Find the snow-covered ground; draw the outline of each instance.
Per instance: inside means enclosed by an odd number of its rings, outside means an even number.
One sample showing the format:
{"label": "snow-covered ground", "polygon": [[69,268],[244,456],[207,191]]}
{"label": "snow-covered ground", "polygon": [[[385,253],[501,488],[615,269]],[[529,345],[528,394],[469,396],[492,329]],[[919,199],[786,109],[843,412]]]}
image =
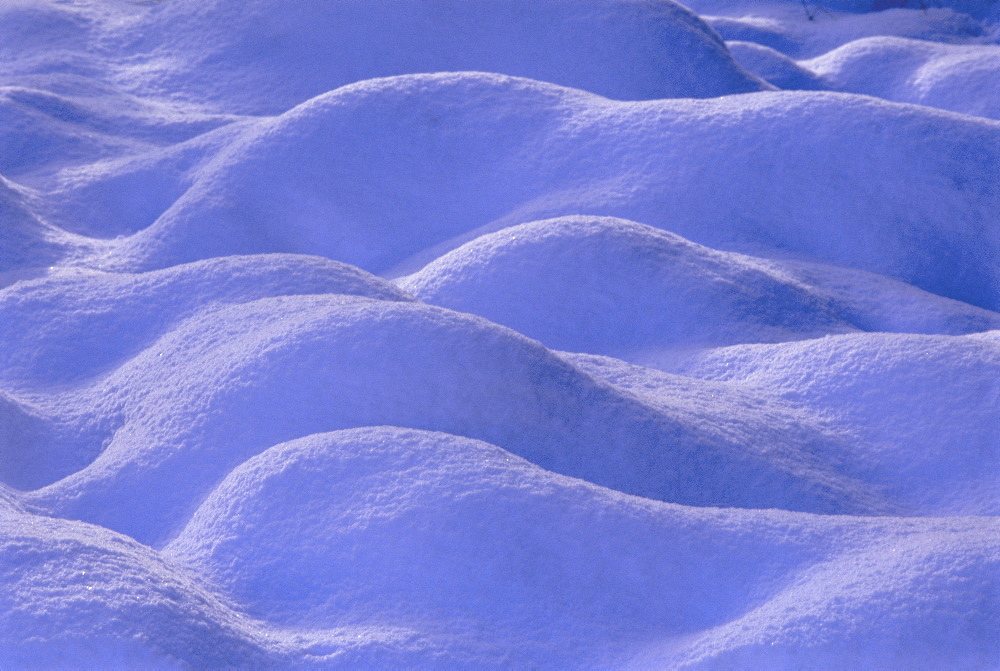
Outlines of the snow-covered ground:
{"label": "snow-covered ground", "polygon": [[696,0],[530,0],[7,0],[0,4],[0,668],[301,668],[1000,669],[1000,1],[986,0]]}

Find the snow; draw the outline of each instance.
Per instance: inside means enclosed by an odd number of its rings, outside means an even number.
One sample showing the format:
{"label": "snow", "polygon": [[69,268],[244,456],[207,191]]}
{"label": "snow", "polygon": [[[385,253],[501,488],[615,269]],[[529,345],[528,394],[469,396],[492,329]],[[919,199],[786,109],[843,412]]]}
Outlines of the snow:
{"label": "snow", "polygon": [[1000,352],[995,331],[955,337],[903,334],[847,335],[773,346],[747,345],[716,349],[710,354],[700,353],[681,362],[675,360],[661,366],[666,370],[700,378],[765,388],[837,417],[840,427],[855,427],[867,444],[875,448],[877,468],[911,491],[906,497],[916,497],[938,511],[996,514],[1000,464],[997,440],[1000,430],[996,409],[1000,396]]}
{"label": "snow", "polygon": [[[918,104],[995,119],[1000,118],[1000,48],[996,45],[962,45],[936,44],[918,40],[889,37],[871,37],[853,41],[832,51],[802,64],[830,83],[830,88],[875,96],[894,101]],[[881,66],[892,63],[893,77],[873,76],[875,62]]]}
{"label": "snow", "polygon": [[1000,2],[835,0],[552,0],[278,2],[274,0],[19,0],[0,5],[0,668],[95,668],[1000,668],[1000,59]]}
{"label": "snow", "polygon": [[[988,120],[828,92],[765,92],[751,98],[730,95],[708,100],[668,99],[644,102],[614,102],[575,90],[495,74],[461,73],[404,76],[360,82],[314,98],[283,114],[208,132],[206,138],[145,154],[111,173],[75,167],[56,176],[49,216],[64,228],[102,238],[77,249],[87,265],[130,271],[156,269],[214,256],[274,252],[321,254],[387,276],[406,274],[476,235],[539,219],[584,213],[614,216],[669,230],[699,244],[735,251],[752,251],[763,245],[805,258],[888,275],[942,295],[992,309],[1000,305],[1000,282],[995,259],[1000,252],[997,231],[983,225],[983,212],[1000,208],[993,175],[1000,170],[1000,124]],[[153,180],[152,200],[136,212],[107,197],[111,189],[132,203]],[[164,194],[178,194],[160,213],[147,213]]]}
{"label": "snow", "polygon": [[[425,302],[487,317],[558,349],[614,355],[628,360],[635,350],[805,339],[856,330],[944,332],[997,328],[997,314],[910,289],[919,322],[908,320],[902,309],[903,286],[885,278],[843,269],[837,276],[827,268],[810,272],[794,262],[781,262],[709,249],[664,231],[620,219],[575,216],[528,223],[484,235],[434,260],[414,275],[399,279],[400,285]],[[833,276],[845,284],[830,286]]]}
{"label": "snow", "polygon": [[306,99],[359,80],[416,72],[472,71],[501,72],[588,90],[611,98],[710,97],[723,94],[760,90],[762,84],[738,67],[713,31],[688,10],[673,2],[593,0],[582,6],[572,0],[521,0],[481,5],[445,0],[426,2],[387,0],[350,0],[291,8],[279,0],[252,0],[238,4],[222,0],[183,0],[159,5],[124,30],[112,30],[111,40],[134,41],[137,34],[146,37],[131,47],[139,58],[114,72],[115,80],[156,92],[184,91],[182,95],[226,110],[256,113],[279,113]]}
{"label": "snow", "polygon": [[[816,57],[858,39],[882,36],[916,39],[948,44],[996,44],[996,23],[1000,9],[995,2],[975,0],[924,0],[925,8],[918,7],[921,0],[805,0],[761,0],[751,3],[734,0],[690,0],[689,6],[704,14],[703,19],[726,40],[741,40],[763,44],[795,59]],[[871,11],[877,4],[905,4],[876,11]]]}
{"label": "snow", "polygon": [[763,44],[738,40],[731,40],[726,43],[732,55],[742,66],[778,88],[785,90],[823,90],[832,87],[821,75],[799,64],[793,59],[777,50]]}

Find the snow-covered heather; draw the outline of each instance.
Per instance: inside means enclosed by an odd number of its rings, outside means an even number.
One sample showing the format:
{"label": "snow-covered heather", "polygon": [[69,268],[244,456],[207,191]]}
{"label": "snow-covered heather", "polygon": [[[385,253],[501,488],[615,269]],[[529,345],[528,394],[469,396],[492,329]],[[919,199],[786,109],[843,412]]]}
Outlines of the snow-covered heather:
{"label": "snow-covered heather", "polygon": [[634,0],[10,0],[0,3],[0,668],[271,668],[1000,669],[1000,1],[990,0]]}

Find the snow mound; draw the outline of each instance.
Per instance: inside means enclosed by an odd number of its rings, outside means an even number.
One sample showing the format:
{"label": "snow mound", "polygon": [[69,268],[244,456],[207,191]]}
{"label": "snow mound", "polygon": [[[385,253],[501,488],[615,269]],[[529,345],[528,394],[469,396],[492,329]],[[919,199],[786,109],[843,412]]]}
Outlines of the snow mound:
{"label": "snow mound", "polygon": [[89,246],[86,240],[77,239],[40,218],[34,210],[35,198],[30,190],[6,179],[0,174],[0,217],[4,223],[0,230],[0,287],[5,286],[67,257],[75,250],[86,250]]}
{"label": "snow mound", "polygon": [[12,395],[0,390],[0,444],[5,448],[0,454],[0,481],[19,488],[27,488],[40,481],[36,472],[53,469],[53,462],[59,463],[58,456],[49,452],[48,448],[54,441],[51,420],[43,416],[37,408]]}
{"label": "snow mound", "polygon": [[481,319],[419,304],[337,295],[265,297],[248,303],[206,309],[165,330],[155,341],[108,373],[68,392],[31,395],[33,401],[77,429],[79,470],[27,495],[33,503],[58,515],[98,523],[154,545],[175,532],[197,502],[231,469],[272,444],[317,432],[381,423],[449,432],[488,441],[551,470],[653,498],[699,505],[774,507],[831,512],[881,512],[893,506],[857,478],[849,463],[824,464],[821,455],[836,452],[841,442],[807,426],[767,445],[748,442],[764,424],[767,416],[712,420],[679,397],[672,407],[655,407],[590,377],[531,340]]}
{"label": "snow mound", "polygon": [[[209,128],[193,137],[175,142],[163,138],[163,143],[143,143],[124,154],[112,152],[96,161],[93,156],[56,166],[48,165],[27,177],[44,195],[41,205],[47,218],[64,230],[91,238],[98,267],[113,265],[117,238],[132,234],[149,226],[190,188],[200,168],[238,139],[254,121],[213,118]],[[77,127],[74,132],[88,134],[86,127]]]}
{"label": "snow mound", "polygon": [[477,239],[437,259],[416,274],[400,281],[400,285],[425,302],[479,315],[537,339],[556,349],[622,354],[637,349],[659,345],[713,345],[790,339],[848,329],[828,307],[802,287],[755,264],[751,258],[709,250],[675,235],[620,219],[585,217],[564,217],[515,226]]}
{"label": "snow mound", "polygon": [[[927,634],[921,653],[950,636],[960,636],[968,655],[958,663],[987,659],[996,645],[981,634],[997,617],[978,596],[995,581],[995,526],[985,521],[865,521],[780,513],[682,508],[635,499],[543,471],[491,445],[454,436],[388,427],[373,427],[311,436],[271,448],[237,468],[215,489],[164,554],[204,573],[262,620],[299,628],[417,623],[427,635],[458,638],[451,647],[461,649],[462,633],[486,628],[497,634],[472,651],[489,661],[502,649],[514,665],[575,666],[583,661],[612,666],[643,657],[643,666],[671,666],[744,657],[774,664],[794,649],[824,652],[828,644],[805,624],[812,617],[823,617],[834,636],[898,661],[917,654],[907,641]],[[956,590],[928,589],[909,606],[910,593],[920,585],[933,586],[955,569],[967,577]],[[849,587],[827,591],[822,585],[847,572],[855,578]],[[774,634],[765,645],[754,635],[765,612]],[[521,626],[527,617],[546,622],[543,630]],[[851,627],[862,608],[868,627]],[[574,645],[550,646],[551,636]]]}
{"label": "snow mound", "polygon": [[80,269],[56,269],[43,278],[25,281],[0,292],[0,337],[6,344],[0,356],[1,381],[11,385],[33,388],[76,382],[108,372],[152,345],[176,324],[195,314],[222,305],[247,303],[263,297],[316,294],[347,294],[387,300],[413,300],[393,285],[351,266],[318,257],[273,254],[212,259],[143,274],[122,274]]}
{"label": "snow mound", "polygon": [[873,37],[855,41],[802,64],[824,79],[832,89],[876,96],[893,101],[911,103],[996,119],[1000,119],[1000,45],[953,45],[893,37]]}
{"label": "snow mound", "polygon": [[0,660],[9,668],[40,669],[76,667],[181,669],[191,665],[214,667],[258,663],[267,658],[246,638],[243,618],[209,589],[151,549],[121,535],[92,525],[0,509],[0,578],[5,586],[0,599]]}
{"label": "snow mound", "polygon": [[21,87],[6,86],[0,89],[0,120],[2,124],[0,135],[0,172],[8,176],[19,176],[37,169],[41,166],[58,162],[65,163],[82,156],[99,156],[111,150],[107,145],[124,144],[111,137],[102,137],[94,133],[86,134],[77,131],[77,126],[87,113],[68,98],[44,91]]}
{"label": "snow mound", "polygon": [[[425,302],[486,317],[534,338],[555,349],[608,354],[629,360],[634,352],[652,348],[687,347],[802,339],[852,330],[915,330],[919,332],[968,332],[1000,327],[1000,315],[910,289],[885,278],[840,270],[839,282],[830,282],[834,269],[780,262],[708,249],[666,232],[621,219],[576,216],[533,222],[481,236],[396,282]],[[903,296],[909,296],[913,306],[907,306]]]}
{"label": "snow mound", "polygon": [[[857,528],[836,539],[851,548],[798,573],[765,603],[724,624],[686,639],[679,645],[673,641],[651,646],[624,665],[633,668],[798,668],[806,658],[811,668],[835,670],[848,666],[858,668],[946,668],[979,669],[993,666],[1000,655],[996,641],[981,632],[994,631],[999,624],[994,600],[998,526],[994,518],[952,518],[912,525],[893,521],[867,529]],[[816,634],[815,622],[823,621],[823,633]],[[956,648],[964,651],[956,657],[952,653]]]}
{"label": "snow mound", "polygon": [[[466,73],[406,76],[361,82],[320,96],[273,119],[259,120],[192,170],[192,185],[150,226],[122,242],[114,251],[117,262],[131,258],[133,267],[159,267],[210,256],[269,251],[317,253],[377,272],[419,251],[496,218],[517,205],[526,193],[538,193],[519,172],[538,145],[561,130],[569,115],[586,100],[607,101],[582,92],[500,75]],[[424,169],[433,156],[435,170]]]}
{"label": "snow mound", "polygon": [[789,57],[770,47],[751,42],[733,40],[726,43],[731,54],[742,66],[778,88],[786,90],[823,90],[831,88],[823,77],[801,65]]}
{"label": "snow mound", "polygon": [[192,186],[150,226],[112,245],[99,260],[127,270],[156,268],[213,256],[267,252],[315,253],[383,274],[410,272],[477,235],[522,223],[562,215],[589,214],[622,217],[674,232],[696,243],[721,249],[768,250],[887,275],[939,294],[991,309],[1000,305],[1000,281],[995,261],[1000,249],[995,223],[1000,200],[992,175],[1000,170],[1000,126],[992,122],[851,96],[821,92],[764,93],[715,99],[616,103],[578,91],[496,75],[469,73],[409,76],[365,82],[325,94],[276,118],[259,121],[196,171]]}
{"label": "snow mound", "polygon": [[624,220],[608,218],[565,217],[520,225],[481,237],[436,260],[416,274],[400,281],[400,285],[425,302],[479,315],[512,328],[557,349],[619,354],[645,347],[675,345],[715,345],[801,338],[850,329],[829,306],[809,293],[809,289],[772,272],[749,257],[710,250],[672,234]]}
{"label": "snow mound", "polygon": [[996,514],[1000,509],[1000,442],[1000,421],[995,410],[1000,400],[1000,331],[962,336],[883,334],[852,334],[779,345],[744,345],[700,352],[689,357],[649,357],[658,367],[675,373],[767,389],[835,418],[839,426],[852,430],[870,448],[870,465],[890,486],[891,495],[931,514]]}
{"label": "snow mound", "polygon": [[[44,278],[26,280],[0,291],[0,339],[6,344],[0,354],[0,385],[9,390],[20,390],[14,395],[0,390],[0,436],[9,436],[0,460],[0,481],[26,490],[49,484],[85,466],[106,446],[120,419],[120,405],[96,392],[89,408],[72,390],[93,385],[154,345],[166,333],[188,317],[223,305],[246,303],[262,297],[324,293],[358,295],[387,300],[413,300],[392,285],[355,268],[321,258],[284,255],[262,255],[209,260],[140,275],[126,275],[74,269],[53,270]],[[47,393],[54,389],[66,391],[68,396]]]}
{"label": "snow mound", "polygon": [[999,0],[689,0],[700,16],[671,0],[170,0],[7,0],[0,16],[0,668],[670,668],[1000,668],[1000,239]]}
{"label": "snow mound", "polygon": [[133,665],[155,668],[254,666],[260,668],[354,668],[373,665],[495,667],[499,660],[517,666],[701,667],[734,664],[785,665],[804,654],[820,668],[834,668],[844,660],[906,666],[918,659],[963,668],[982,666],[997,655],[995,599],[997,544],[996,521],[985,518],[919,519],[827,517],[784,512],[681,507],[635,498],[543,470],[487,443],[452,435],[391,427],[365,427],[309,436],[269,448],[235,469],[214,488],[179,535],[160,553],[101,527],[28,513],[0,490],[0,570],[6,586],[0,617],[0,641],[4,662],[20,668]]}
{"label": "snow mound", "polygon": [[671,97],[707,97],[761,90],[765,85],[735,64],[716,34],[688,10],[669,0],[646,1],[606,0],[523,0],[468,3],[460,0],[353,0],[290,6],[278,0],[256,0],[236,4],[222,0],[181,0],[155,6],[116,35],[126,48],[138,49],[145,57],[118,72],[115,80],[145,94],[177,94],[225,111],[259,114],[280,112],[317,95],[359,80],[418,72],[485,71],[526,77],[582,89],[617,99],[649,99]]}
{"label": "snow mound", "polygon": [[[815,347],[788,364],[793,355],[785,352],[787,358],[767,371],[776,376],[794,367],[800,379],[821,380],[814,387],[807,383],[780,385],[758,384],[754,377],[743,377],[739,367],[726,357],[730,348],[718,350],[714,356],[699,355],[725,373],[707,374],[697,367],[679,369],[707,378],[698,379],[631,364],[614,358],[583,354],[562,354],[573,365],[657,407],[676,406],[680,397],[706,419],[752,426],[760,441],[781,445],[797,434],[802,444],[814,441],[814,451],[826,464],[837,464],[838,471],[852,474],[883,499],[886,510],[909,515],[995,515],[1000,499],[995,473],[999,465],[995,439],[997,425],[989,410],[996,401],[996,387],[986,381],[995,367],[995,361],[980,365],[982,355],[967,367],[971,379],[946,385],[935,395],[920,392],[935,382],[927,360],[903,361],[901,356],[889,364],[865,366],[867,358],[880,358],[877,341]],[[951,393],[968,404],[955,418],[940,400]],[[891,388],[879,382],[879,376],[899,373],[900,386]],[[678,367],[676,358],[664,366],[662,355],[658,358],[664,368]],[[726,419],[724,407],[742,409]],[[838,373],[853,380],[830,381]],[[911,413],[921,416],[919,421],[907,420]],[[838,359],[850,358],[847,366]]]}
{"label": "snow mound", "polygon": [[771,48],[794,59],[806,59],[815,57],[859,39],[881,36],[892,36],[951,44],[995,43],[1000,4],[970,0],[961,8],[941,7],[946,0],[930,0],[931,7],[884,7],[879,11],[871,11],[876,4],[867,0],[855,4],[808,0],[758,0],[750,7],[741,0],[688,0],[688,5],[707,16],[702,17],[724,40],[754,42]]}

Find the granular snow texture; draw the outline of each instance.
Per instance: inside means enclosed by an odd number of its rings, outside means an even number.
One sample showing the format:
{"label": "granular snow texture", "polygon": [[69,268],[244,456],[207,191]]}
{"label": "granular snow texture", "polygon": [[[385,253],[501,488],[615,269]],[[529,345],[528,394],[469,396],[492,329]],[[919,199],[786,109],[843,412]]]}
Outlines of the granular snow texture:
{"label": "granular snow texture", "polygon": [[641,0],[19,0],[0,4],[0,668],[287,668],[998,669],[1000,658],[1000,2],[873,0]]}

